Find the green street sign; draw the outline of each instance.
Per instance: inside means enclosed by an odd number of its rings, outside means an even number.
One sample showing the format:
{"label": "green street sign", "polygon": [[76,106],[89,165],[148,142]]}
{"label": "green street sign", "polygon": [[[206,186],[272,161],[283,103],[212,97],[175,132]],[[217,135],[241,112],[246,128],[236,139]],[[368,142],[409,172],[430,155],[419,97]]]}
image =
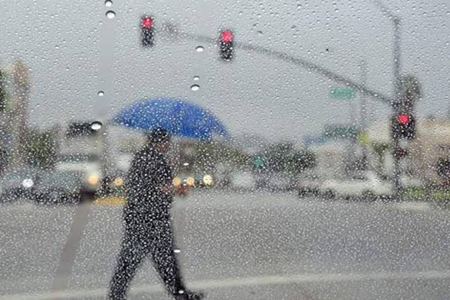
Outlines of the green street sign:
{"label": "green street sign", "polygon": [[253,163],[255,167],[260,167],[264,166],[264,161],[262,157],[258,156],[256,156],[255,158],[254,156]]}
{"label": "green street sign", "polygon": [[356,94],[356,90],[352,89],[354,88],[346,87],[335,87],[330,90],[330,94],[331,98],[338,99],[350,99],[354,98]]}

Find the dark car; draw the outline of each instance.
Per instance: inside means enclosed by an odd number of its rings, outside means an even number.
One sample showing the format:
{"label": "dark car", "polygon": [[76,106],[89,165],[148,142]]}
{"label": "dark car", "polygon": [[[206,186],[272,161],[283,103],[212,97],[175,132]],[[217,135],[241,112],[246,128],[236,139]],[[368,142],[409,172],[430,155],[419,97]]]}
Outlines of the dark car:
{"label": "dark car", "polygon": [[17,168],[7,171],[0,179],[0,185],[2,189],[0,200],[2,202],[10,202],[15,201],[21,199],[32,199],[33,192],[38,175],[38,171],[30,168]]}
{"label": "dark car", "polygon": [[126,172],[116,170],[103,177],[100,184],[100,187],[97,194],[102,197],[104,197],[112,195],[123,195],[125,191],[125,184]]}
{"label": "dark car", "polygon": [[81,173],[73,171],[50,171],[41,175],[35,185],[33,192],[33,199],[39,203],[57,204],[62,203],[76,203],[80,202],[83,191],[83,177]]}
{"label": "dark car", "polygon": [[298,196],[300,197],[313,196],[317,196],[319,195],[320,187],[323,181],[318,175],[314,174],[303,174],[303,175],[299,177],[297,182],[296,184],[296,188],[298,192]]}

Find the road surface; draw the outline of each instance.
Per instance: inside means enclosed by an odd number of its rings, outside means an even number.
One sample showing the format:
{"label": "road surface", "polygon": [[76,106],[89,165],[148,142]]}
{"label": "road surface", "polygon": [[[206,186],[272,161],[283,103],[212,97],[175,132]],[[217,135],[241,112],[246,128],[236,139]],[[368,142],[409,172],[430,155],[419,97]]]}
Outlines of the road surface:
{"label": "road surface", "polygon": [[[450,212],[438,209],[424,203],[363,203],[355,201],[329,201],[311,198],[299,199],[292,193],[240,193],[209,191],[193,193],[187,198],[177,199],[174,209],[175,228],[183,270],[189,288],[205,290],[209,299],[346,299],[448,299],[450,280]],[[122,207],[116,203],[100,203],[78,206],[41,206],[30,203],[18,203],[0,206],[0,300],[33,299],[104,299],[120,245],[122,230],[121,215]],[[161,284],[150,263],[145,262],[133,282],[129,299],[169,299],[162,290]]]}

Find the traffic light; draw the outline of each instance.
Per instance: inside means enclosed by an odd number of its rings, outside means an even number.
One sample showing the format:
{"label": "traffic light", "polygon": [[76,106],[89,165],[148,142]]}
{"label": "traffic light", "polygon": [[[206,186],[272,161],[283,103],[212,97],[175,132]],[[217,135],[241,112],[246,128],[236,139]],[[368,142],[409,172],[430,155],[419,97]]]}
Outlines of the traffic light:
{"label": "traffic light", "polygon": [[220,56],[221,60],[226,61],[231,61],[233,58],[233,47],[234,33],[230,30],[223,30],[220,32],[219,41],[219,46]]}
{"label": "traffic light", "polygon": [[140,28],[141,32],[141,45],[144,47],[152,47],[154,44],[154,22],[153,18],[147,15],[146,15],[141,18]]}
{"label": "traffic light", "polygon": [[392,117],[392,132],[393,138],[402,138],[411,139],[415,138],[415,119],[413,115],[408,113],[398,113]]}

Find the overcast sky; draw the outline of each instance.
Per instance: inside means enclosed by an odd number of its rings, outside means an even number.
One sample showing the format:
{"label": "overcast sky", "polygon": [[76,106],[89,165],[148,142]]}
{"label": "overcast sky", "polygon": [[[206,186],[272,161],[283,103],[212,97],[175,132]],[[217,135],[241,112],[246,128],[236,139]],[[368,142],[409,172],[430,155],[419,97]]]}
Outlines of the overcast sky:
{"label": "overcast sky", "polygon": [[[352,103],[342,100],[329,99],[329,91],[335,84],[329,80],[296,66],[251,52],[237,51],[235,60],[231,63],[219,62],[217,45],[181,40],[172,40],[157,34],[155,48],[143,50],[139,47],[138,36],[139,17],[144,13],[152,13],[159,27],[164,20],[176,23],[182,31],[216,37],[220,27],[234,28],[237,41],[247,42],[288,53],[317,63],[355,80],[361,79],[360,61],[365,60],[368,66],[367,86],[387,94],[392,94],[392,23],[370,0],[308,1],[197,1],[183,0],[134,1],[115,0],[111,8],[106,7],[103,0],[75,1],[54,1],[50,0],[20,1],[0,0],[1,39],[0,48],[0,64],[4,66],[19,57],[29,66],[32,79],[32,90],[30,104],[30,122],[45,127],[62,120],[109,117],[137,99],[156,97],[175,97],[198,103],[211,110],[224,122],[232,134],[237,135],[243,132],[258,134],[273,140],[289,138],[300,142],[303,135],[319,132],[325,124],[349,122],[350,108],[357,110],[358,98]],[[424,98],[418,107],[419,115],[447,116],[449,104],[449,81],[450,6],[448,0],[419,0],[409,1],[391,0],[384,3],[395,13],[402,17],[402,37],[403,73],[416,75],[423,84]],[[389,110],[385,105],[372,102],[371,111],[374,118],[384,118]],[[104,15],[110,9],[116,11],[116,18],[109,20]],[[200,84],[200,90],[194,93],[189,87],[195,83]],[[194,49],[201,44],[206,50],[200,53]],[[97,95],[100,89],[105,91],[104,98]],[[193,76],[201,77],[194,83]]]}

